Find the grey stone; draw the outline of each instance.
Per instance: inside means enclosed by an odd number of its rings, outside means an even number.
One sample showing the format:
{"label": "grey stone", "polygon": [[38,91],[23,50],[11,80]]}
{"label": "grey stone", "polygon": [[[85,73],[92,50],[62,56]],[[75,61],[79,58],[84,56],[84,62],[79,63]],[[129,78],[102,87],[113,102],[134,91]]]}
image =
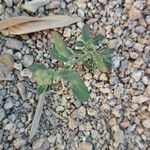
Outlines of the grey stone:
{"label": "grey stone", "polygon": [[120,61],[121,61],[119,56],[117,54],[116,56],[112,58],[113,64],[114,64],[114,68],[118,68],[120,65]]}
{"label": "grey stone", "polygon": [[5,110],[8,110],[14,106],[14,101],[12,97],[10,97],[6,99],[4,106]]}
{"label": "grey stone", "polygon": [[46,9],[51,9],[58,8],[60,5],[60,1],[58,0],[54,0],[56,1],[53,1],[50,3],[46,5]]}
{"label": "grey stone", "polygon": [[22,6],[22,8],[30,12],[35,13],[39,8],[39,10],[43,10],[45,8],[41,7],[49,3],[49,0],[39,1],[41,0],[35,0],[33,1],[25,1],[25,2]]}
{"label": "grey stone", "polygon": [[98,0],[99,3],[100,1],[100,3],[105,5],[107,2],[107,0]]}
{"label": "grey stone", "polygon": [[131,39],[129,39],[125,41],[125,45],[128,47],[132,47],[134,44]]}
{"label": "grey stone", "polygon": [[58,106],[56,109],[57,112],[60,112],[64,110],[64,107],[62,106]]}
{"label": "grey stone", "polygon": [[86,114],[86,110],[84,106],[80,106],[82,107],[78,108],[78,117],[82,119],[83,118],[84,118]]}
{"label": "grey stone", "polygon": [[27,77],[31,78],[32,77],[32,73],[33,72],[29,71],[29,69],[23,69],[20,73],[20,75],[24,77]]}
{"label": "grey stone", "polygon": [[142,76],[143,72],[144,71],[136,70],[138,71],[134,71],[131,75],[132,77],[136,82],[140,80]]}
{"label": "grey stone", "polygon": [[18,69],[16,70],[22,71],[22,64],[20,63],[14,63],[13,68]]}
{"label": "grey stone", "polygon": [[146,16],[146,22],[149,26],[150,24],[150,15]]}
{"label": "grey stone", "polygon": [[0,15],[1,15],[5,12],[4,9],[4,5],[0,4]]}
{"label": "grey stone", "polygon": [[67,28],[64,29],[64,35],[63,33],[64,37],[70,38],[68,37],[71,37],[71,29]]}
{"label": "grey stone", "polygon": [[65,9],[66,7],[66,3],[63,1],[61,1],[60,5],[62,9]]}
{"label": "grey stone", "polygon": [[78,15],[83,18],[84,16],[84,11],[82,9],[78,9]]}
{"label": "grey stone", "polygon": [[84,25],[85,24],[81,21],[77,22],[77,24],[78,28],[82,29],[82,28]]}
{"label": "grey stone", "polygon": [[49,144],[47,140],[47,138],[43,137],[44,138],[37,139],[32,145],[32,149],[35,150],[42,150],[40,149],[45,150],[49,149]]}
{"label": "grey stone", "polygon": [[66,98],[65,97],[64,95],[62,98],[61,104],[62,106],[66,106],[67,102],[68,102]]}
{"label": "grey stone", "polygon": [[56,135],[56,139],[57,143],[62,143],[62,135],[58,133]]}
{"label": "grey stone", "polygon": [[118,87],[114,89],[114,96],[118,98],[119,99],[124,92],[124,86],[121,84],[120,83]]}
{"label": "grey stone", "polygon": [[[0,129],[0,144],[2,142],[3,138],[3,136],[4,130]],[[1,149],[2,149],[1,145],[0,148]]]}
{"label": "grey stone", "polygon": [[23,47],[23,43],[19,40],[12,38],[8,38],[7,40],[6,38],[5,46],[8,48],[16,50],[20,50],[21,51]]}
{"label": "grey stone", "polygon": [[1,105],[3,101],[3,97],[4,96],[0,95],[0,105]]}
{"label": "grey stone", "polygon": [[18,82],[17,85],[17,87],[21,96],[22,99],[25,100],[26,100],[26,91],[25,87],[22,82]]}
{"label": "grey stone", "polygon": [[13,1],[11,0],[4,0],[6,4],[8,7],[12,7],[13,3]]}
{"label": "grey stone", "polygon": [[88,107],[87,112],[88,115],[96,117],[97,113],[96,110],[92,109],[93,108],[89,108]]}
{"label": "grey stone", "polygon": [[16,52],[13,56],[13,57],[15,60],[19,60],[23,57],[22,56],[21,52]]}
{"label": "grey stone", "polygon": [[148,77],[147,76],[143,76],[142,78],[142,82],[146,85],[148,85],[149,81]]}
{"label": "grey stone", "polygon": [[137,8],[142,10],[144,5],[143,6],[142,0],[138,0],[134,2],[133,5],[134,6]]}
{"label": "grey stone", "polygon": [[56,140],[56,136],[52,135],[50,136],[49,136],[47,140],[51,143],[54,144]]}
{"label": "grey stone", "polygon": [[124,137],[125,139],[124,134],[125,133],[121,130],[120,129],[118,126],[114,126],[114,128],[113,128],[115,132],[114,135],[114,144],[113,144],[116,150],[120,143],[122,143],[123,145],[124,141]]}
{"label": "grey stone", "polygon": [[7,117],[11,122],[15,122],[16,120],[16,115],[15,114],[11,114]]}
{"label": "grey stone", "polygon": [[5,97],[7,93],[6,89],[1,89],[0,91],[0,95],[4,97]]}
{"label": "grey stone", "polygon": [[20,149],[21,148],[25,145],[27,141],[26,140],[21,138],[18,138],[13,141],[13,145],[14,145],[16,149]]}
{"label": "grey stone", "polygon": [[33,62],[34,60],[32,55],[24,55],[23,58],[23,63],[24,67],[28,67],[33,64]]}
{"label": "grey stone", "polygon": [[142,34],[144,31],[145,33],[146,28],[142,26],[137,26],[135,29],[136,32]]}
{"label": "grey stone", "polygon": [[74,103],[77,108],[81,106],[81,102],[78,100],[77,99]]}
{"label": "grey stone", "polygon": [[142,123],[145,128],[150,128],[150,119],[146,119],[148,120],[143,120]]}
{"label": "grey stone", "polygon": [[120,72],[124,72],[128,67],[129,63],[126,59],[122,61],[121,60],[121,65],[119,69],[122,71]]}
{"label": "grey stone", "polygon": [[2,108],[0,108],[0,122],[6,117],[6,113],[4,109]]}
{"label": "grey stone", "polygon": [[4,126],[4,129],[12,132],[12,130],[14,126],[15,125],[11,122],[10,122]]}
{"label": "grey stone", "polygon": [[142,52],[144,49],[144,45],[137,43],[136,42],[133,48],[135,48],[133,49],[140,51],[138,52]]}

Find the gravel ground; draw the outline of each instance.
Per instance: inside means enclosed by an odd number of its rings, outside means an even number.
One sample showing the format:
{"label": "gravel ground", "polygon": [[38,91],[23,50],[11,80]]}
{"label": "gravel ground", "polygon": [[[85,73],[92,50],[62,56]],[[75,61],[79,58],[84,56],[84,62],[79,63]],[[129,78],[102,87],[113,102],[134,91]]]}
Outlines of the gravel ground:
{"label": "gravel ground", "polygon": [[[52,1],[45,6],[41,7],[34,13],[27,12],[18,7],[20,0],[0,0],[0,19],[8,18],[14,16],[21,15],[44,16],[50,14],[75,14],[81,17],[82,21],[65,28],[57,29],[63,35],[69,46],[73,45],[75,40],[81,33],[80,29],[86,22],[93,31],[92,33],[100,33],[106,36],[102,42],[111,48],[115,48],[113,59],[114,64],[112,74],[106,74],[98,71],[94,74],[87,72],[83,72],[82,68],[78,68],[90,92],[90,99],[82,104],[73,97],[70,90],[66,89],[62,96],[61,92],[61,87],[60,83],[54,83],[46,94],[46,100],[38,132],[32,141],[29,143],[29,134],[33,117],[38,100],[35,81],[29,79],[32,75],[26,68],[35,62],[39,62],[49,67],[61,65],[51,58],[48,53],[48,49],[52,46],[51,41],[51,30],[44,31],[36,33],[17,36],[5,36],[0,33],[0,53],[8,65],[8,69],[1,64],[0,69],[6,71],[6,76],[0,76],[4,81],[0,81],[0,149],[7,150],[19,149],[22,150],[27,150],[31,149],[36,150],[104,150],[150,150],[150,56],[150,0],[79,0],[75,1],[67,0],[58,0]],[[7,53],[12,57],[11,59],[5,54]],[[13,58],[14,65],[11,64]]]}

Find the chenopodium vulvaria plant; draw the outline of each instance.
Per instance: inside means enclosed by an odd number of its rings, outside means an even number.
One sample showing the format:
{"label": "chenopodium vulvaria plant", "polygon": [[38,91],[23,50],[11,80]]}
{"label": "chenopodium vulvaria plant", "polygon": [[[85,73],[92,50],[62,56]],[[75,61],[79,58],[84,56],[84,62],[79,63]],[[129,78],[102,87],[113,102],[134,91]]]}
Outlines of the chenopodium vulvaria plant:
{"label": "chenopodium vulvaria plant", "polygon": [[49,53],[50,53],[51,57],[59,61],[63,62],[64,66],[61,70],[55,69],[56,70],[46,68],[44,65],[39,64],[35,64],[29,67],[29,68],[33,73],[38,85],[37,90],[38,88],[38,93],[40,94],[46,91],[47,87],[52,84],[53,80],[63,79],[69,82],[70,87],[72,90],[75,96],[78,100],[83,101],[88,100],[89,96],[89,95],[88,91],[84,83],[78,74],[78,73],[72,70],[75,65],[82,65],[89,70],[97,68],[103,72],[107,72],[109,68],[111,68],[112,63],[111,60],[111,56],[112,50],[106,47],[98,48],[97,44],[104,38],[102,35],[96,35],[95,37],[91,37],[90,34],[89,28],[85,25],[82,29],[82,37],[81,39],[76,41],[75,45],[77,49],[75,50],[68,49],[60,34],[56,32],[53,33],[54,44],[55,44],[54,48],[50,49]]}

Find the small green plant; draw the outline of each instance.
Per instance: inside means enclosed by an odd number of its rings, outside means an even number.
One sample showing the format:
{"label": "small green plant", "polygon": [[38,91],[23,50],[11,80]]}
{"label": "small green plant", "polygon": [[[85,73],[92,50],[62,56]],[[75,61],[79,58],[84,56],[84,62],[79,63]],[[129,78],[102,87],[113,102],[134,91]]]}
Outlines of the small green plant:
{"label": "small green plant", "polygon": [[[67,47],[60,34],[56,32],[53,33],[54,44],[54,48],[50,49],[49,53],[50,53],[51,57],[63,63],[63,65],[62,69],[49,69],[44,66],[45,65],[38,64],[34,64],[28,68],[33,72],[33,73],[37,83],[37,90],[39,94],[40,95],[41,95],[46,91],[48,86],[52,84],[53,80],[65,80],[69,82],[69,85],[73,92],[76,98],[81,101],[85,101],[89,99],[89,94],[87,89],[84,83],[80,77],[77,72],[73,71],[76,64],[77,65],[83,65],[85,69],[91,70],[95,70],[93,69],[97,68],[103,72],[107,72],[109,68],[113,67],[112,66],[111,57],[112,50],[106,47],[98,48],[98,43],[105,38],[101,35],[97,35],[93,37],[90,36],[90,32],[88,27],[84,26],[82,29],[82,37],[79,41],[78,39],[75,44],[76,50],[72,50],[68,48]],[[32,124],[30,137],[31,139],[34,135],[37,129],[37,125],[39,121],[40,111],[41,113],[42,106],[41,107],[38,105],[42,105],[42,99],[38,99],[40,100],[37,107],[38,108],[35,114],[35,116]],[[37,120],[38,117],[38,122]]]}
{"label": "small green plant", "polygon": [[96,45],[104,38],[102,35],[97,35],[93,37],[90,36],[90,32],[88,27],[84,26],[82,29],[82,37],[81,39],[76,41],[75,46],[76,46],[76,50],[72,50],[68,48],[67,47],[60,34],[56,32],[53,33],[53,36],[55,47],[49,50],[50,56],[57,60],[63,62],[64,66],[61,70],[56,69],[56,70],[49,69],[44,66],[40,64],[36,64],[32,65],[29,69],[33,72],[38,85],[38,93],[40,94],[46,91],[47,87],[52,84],[53,79],[54,80],[63,79],[68,81],[73,92],[77,99],[83,101],[88,100],[89,95],[88,91],[80,77],[74,70],[73,72],[73,67],[76,65],[82,65],[87,69],[89,70],[97,68],[103,72],[107,72],[109,68],[113,67],[112,66],[111,57],[112,50],[106,47],[99,48],[98,49]]}
{"label": "small green plant", "polygon": [[84,101],[88,99],[89,95],[88,91],[84,83],[81,79],[80,77],[75,71],[66,69],[58,70],[54,70],[46,68],[44,65],[39,64],[35,64],[31,66],[30,69],[31,70],[34,72],[34,76],[36,80],[38,85],[37,87],[38,93],[39,95],[46,91],[47,87],[52,84],[52,81],[55,80],[63,79],[69,82],[71,88],[74,94],[79,100]]}
{"label": "small green plant", "polygon": [[93,37],[90,36],[90,32],[88,27],[86,26],[85,25],[82,29],[82,38],[80,40],[76,41],[76,49],[79,49],[76,52],[77,58],[76,62],[78,63],[76,64],[82,64],[86,68],[89,70],[89,69],[93,69],[97,68],[101,71],[103,72],[107,72],[112,66],[111,57],[112,51],[113,50],[106,47],[103,47],[99,48],[98,46],[99,42],[103,40],[104,38],[104,36],[100,35],[96,35]]}

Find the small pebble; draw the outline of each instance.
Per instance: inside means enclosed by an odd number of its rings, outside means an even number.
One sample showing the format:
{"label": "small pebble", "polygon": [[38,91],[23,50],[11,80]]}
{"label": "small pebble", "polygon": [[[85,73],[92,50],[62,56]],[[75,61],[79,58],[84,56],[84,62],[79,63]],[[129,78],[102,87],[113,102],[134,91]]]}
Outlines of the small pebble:
{"label": "small pebble", "polygon": [[150,119],[146,119],[148,120],[143,120],[142,123],[145,128],[150,128]]}
{"label": "small pebble", "polygon": [[83,18],[84,16],[84,11],[82,9],[78,9],[78,15]]}
{"label": "small pebble", "polygon": [[14,101],[12,97],[10,97],[6,99],[4,106],[5,110],[8,110],[14,106]]}
{"label": "small pebble", "polygon": [[135,52],[130,52],[130,57],[133,59],[137,59],[138,58],[138,54]]}
{"label": "small pebble", "polygon": [[2,108],[0,108],[0,122],[5,118],[6,114],[5,110]]}
{"label": "small pebble", "polygon": [[11,0],[4,0],[4,1],[8,7],[12,7],[13,5],[13,1]]}
{"label": "small pebble", "polygon": [[65,108],[62,106],[58,106],[56,109],[57,112],[61,112],[64,111]]}
{"label": "small pebble", "polygon": [[84,106],[80,106],[82,107],[78,108],[78,116],[80,119],[84,118],[86,114],[86,110]]}
{"label": "small pebble", "polygon": [[149,26],[150,24],[150,15],[146,16],[146,22]]}
{"label": "small pebble", "polygon": [[28,67],[33,64],[34,60],[32,55],[24,55],[23,58],[23,63],[24,67]]}
{"label": "small pebble", "polygon": [[79,150],[92,150],[93,148],[92,144],[90,143],[84,142],[80,142],[79,145]]}
{"label": "small pebble", "polygon": [[71,29],[67,28],[64,29],[64,35],[63,33],[64,37],[70,38],[71,36]]}
{"label": "small pebble", "polygon": [[138,71],[134,71],[131,75],[133,79],[137,82],[141,79],[143,72],[139,70]]}
{"label": "small pebble", "polygon": [[8,38],[6,41],[5,46],[8,48],[21,51],[23,47],[23,43],[19,40],[12,38]]}

